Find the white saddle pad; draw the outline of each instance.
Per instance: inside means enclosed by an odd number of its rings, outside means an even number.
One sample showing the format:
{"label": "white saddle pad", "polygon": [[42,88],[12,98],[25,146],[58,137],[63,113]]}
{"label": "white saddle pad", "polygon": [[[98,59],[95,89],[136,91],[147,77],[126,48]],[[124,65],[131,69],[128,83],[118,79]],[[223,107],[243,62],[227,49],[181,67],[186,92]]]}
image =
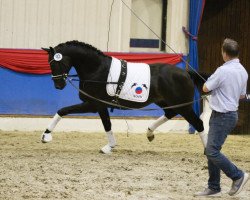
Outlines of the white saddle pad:
{"label": "white saddle pad", "polygon": [[[123,87],[120,93],[119,98],[121,99],[138,102],[146,102],[148,98],[150,89],[150,70],[149,65],[148,65],[144,63],[132,63],[128,62],[127,65],[127,75],[124,86]],[[121,70],[121,61],[113,57],[112,56],[112,61],[109,73],[107,80],[107,82],[117,82],[119,78]],[[117,85],[118,84],[107,84],[106,88],[108,95],[113,96],[115,96]]]}

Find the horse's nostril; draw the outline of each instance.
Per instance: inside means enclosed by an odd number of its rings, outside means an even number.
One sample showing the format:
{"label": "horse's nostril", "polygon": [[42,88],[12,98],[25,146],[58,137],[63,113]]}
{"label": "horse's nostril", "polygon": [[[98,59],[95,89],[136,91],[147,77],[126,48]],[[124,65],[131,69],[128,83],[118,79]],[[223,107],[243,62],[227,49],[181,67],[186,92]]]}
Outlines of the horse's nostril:
{"label": "horse's nostril", "polygon": [[66,85],[65,83],[61,84],[56,84],[54,85],[56,89],[62,90],[62,88],[63,90]]}
{"label": "horse's nostril", "polygon": [[55,85],[55,88],[58,89],[62,89],[62,87],[58,85]]}
{"label": "horse's nostril", "polygon": [[61,87],[58,86],[55,88],[61,90],[65,87]]}

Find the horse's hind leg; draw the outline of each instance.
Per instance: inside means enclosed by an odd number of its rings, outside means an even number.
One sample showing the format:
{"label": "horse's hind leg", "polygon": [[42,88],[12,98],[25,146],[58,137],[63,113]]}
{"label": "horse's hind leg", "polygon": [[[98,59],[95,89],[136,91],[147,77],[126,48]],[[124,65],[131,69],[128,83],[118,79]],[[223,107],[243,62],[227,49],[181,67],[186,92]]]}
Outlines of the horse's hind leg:
{"label": "horse's hind leg", "polygon": [[41,139],[41,140],[43,143],[47,143],[51,141],[52,141],[52,137],[51,133],[54,129],[63,116],[70,114],[79,113],[96,112],[98,112],[97,111],[93,105],[87,102],[85,103],[83,103],[70,106],[61,108],[62,109],[58,110],[49,124],[47,128],[43,133]]}
{"label": "horse's hind leg", "polygon": [[203,121],[196,115],[192,107],[193,106],[187,106],[180,108],[179,108],[175,110],[184,117],[199,133],[199,135],[201,139],[202,143],[205,149],[207,142],[207,135],[204,131]]}
{"label": "horse's hind leg", "polygon": [[98,109],[98,112],[103,124],[105,130],[107,135],[108,143],[108,144],[103,147],[100,151],[102,153],[111,153],[113,148],[116,146],[116,141],[111,128],[111,123],[109,113],[107,108],[105,106],[104,108]]}
{"label": "horse's hind leg", "polygon": [[168,118],[164,115],[163,115],[160,117],[149,126],[147,130],[147,137],[150,142],[154,139],[154,133],[153,133],[156,128],[157,128],[164,123],[168,121]]}
{"label": "horse's hind leg", "polygon": [[[160,117],[148,127],[147,133],[147,137],[150,142],[154,139],[154,130],[164,123],[167,122],[167,121],[175,116],[176,116],[176,114],[174,110],[170,109],[163,109],[165,114]],[[157,104],[161,107],[166,107],[166,104]]]}

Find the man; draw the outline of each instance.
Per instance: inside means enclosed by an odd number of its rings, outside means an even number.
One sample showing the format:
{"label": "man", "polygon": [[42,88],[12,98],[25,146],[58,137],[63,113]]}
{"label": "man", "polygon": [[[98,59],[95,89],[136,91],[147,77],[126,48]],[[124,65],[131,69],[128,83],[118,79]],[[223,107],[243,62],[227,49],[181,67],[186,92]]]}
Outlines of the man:
{"label": "man", "polygon": [[248,75],[245,69],[240,63],[238,58],[239,54],[239,46],[237,42],[231,39],[225,39],[222,45],[222,56],[225,63],[216,70],[214,74],[212,74],[203,86],[203,92],[211,92],[211,98],[209,103],[212,110],[212,112],[209,123],[209,128],[208,139],[205,151],[208,161],[208,173],[209,171],[208,187],[202,192],[196,193],[195,196],[203,197],[212,196],[220,196],[221,187],[220,186],[220,174],[221,170],[233,181],[231,189],[228,194],[232,196],[240,193],[247,181],[248,181],[249,175],[238,168],[227,158],[220,151],[228,135],[236,125],[238,118],[238,114],[237,112],[239,103],[239,99],[245,98]]}

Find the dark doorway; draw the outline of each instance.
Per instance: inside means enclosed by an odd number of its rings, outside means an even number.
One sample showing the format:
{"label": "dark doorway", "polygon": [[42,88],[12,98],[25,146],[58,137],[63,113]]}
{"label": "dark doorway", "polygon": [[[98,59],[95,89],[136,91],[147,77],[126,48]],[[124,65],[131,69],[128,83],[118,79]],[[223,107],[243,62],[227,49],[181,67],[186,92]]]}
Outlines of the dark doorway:
{"label": "dark doorway", "polygon": [[[161,25],[162,23],[161,39],[166,42],[166,34],[167,18],[167,0],[162,0],[162,20]],[[165,51],[166,49],[166,44],[164,42],[160,41],[161,43],[161,51]]]}

